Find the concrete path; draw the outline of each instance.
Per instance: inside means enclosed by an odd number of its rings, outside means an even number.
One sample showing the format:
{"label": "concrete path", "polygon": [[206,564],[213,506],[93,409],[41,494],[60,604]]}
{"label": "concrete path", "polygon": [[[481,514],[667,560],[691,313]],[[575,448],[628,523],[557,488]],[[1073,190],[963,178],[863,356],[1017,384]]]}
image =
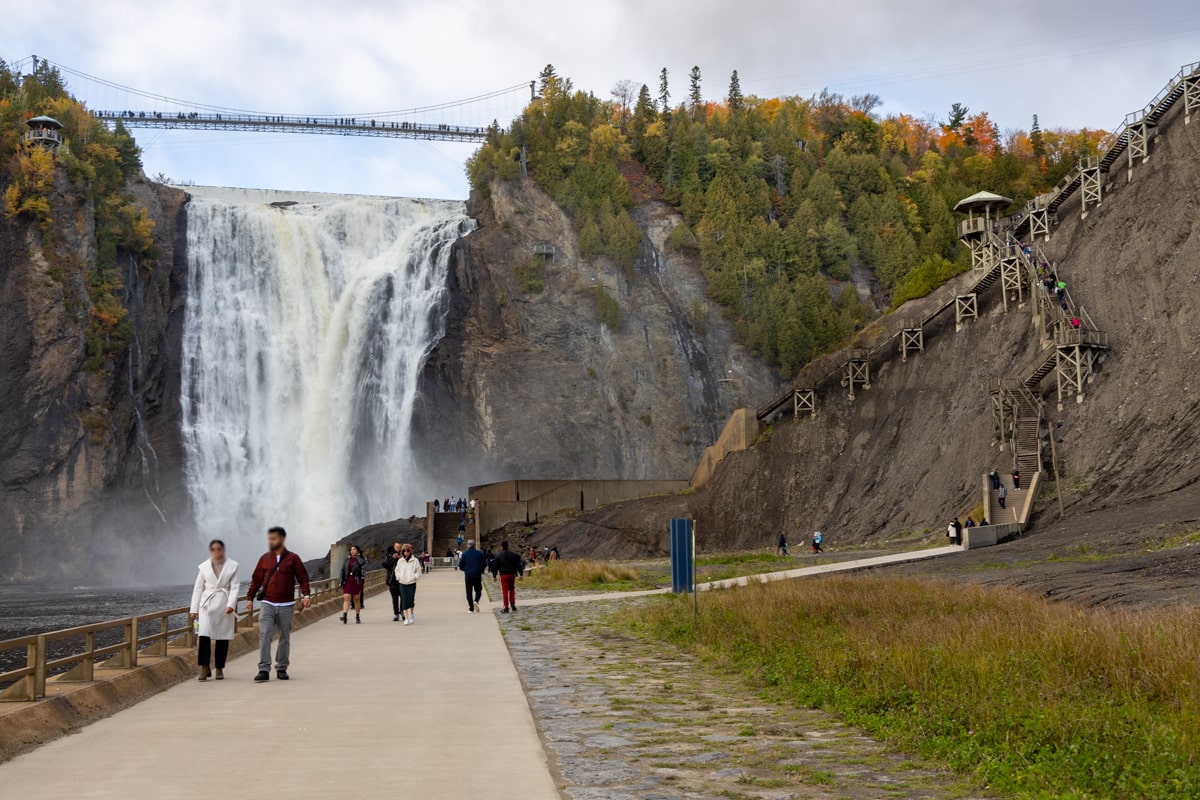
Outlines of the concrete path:
{"label": "concrete path", "polygon": [[0,796],[16,798],[111,798],[119,800],[245,798],[292,800],[365,797],[435,798],[444,800],[555,800],[559,798],[520,682],[493,614],[467,615],[461,575],[434,572],[417,585],[417,625],[393,624],[387,594],[371,597],[361,626],[330,618],[294,634],[290,682],[252,683],[258,654],[230,661],[224,682],[186,683],[0,766]]}
{"label": "concrete path", "polygon": [[[879,556],[752,575],[698,584],[698,588],[702,591],[725,589],[792,579],[868,569],[935,558],[965,552],[961,546],[945,546],[934,548],[890,554]],[[601,592],[584,595],[536,598],[522,601],[518,587],[518,604],[528,606],[535,606],[641,597],[668,593],[669,589],[663,589],[607,593]]]}

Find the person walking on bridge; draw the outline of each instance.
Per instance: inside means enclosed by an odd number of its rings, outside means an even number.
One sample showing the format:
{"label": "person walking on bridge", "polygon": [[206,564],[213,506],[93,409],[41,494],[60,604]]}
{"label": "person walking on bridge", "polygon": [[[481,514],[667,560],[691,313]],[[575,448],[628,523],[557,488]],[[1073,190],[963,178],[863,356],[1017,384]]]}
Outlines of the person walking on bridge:
{"label": "person walking on bridge", "polygon": [[401,558],[395,564],[395,580],[399,589],[401,613],[404,617],[403,625],[412,625],[415,621],[415,595],[417,582],[423,573],[422,561],[414,556],[413,545],[405,544],[402,549]]}
{"label": "person walking on bridge", "polygon": [[253,571],[248,592],[248,607],[252,612],[255,599],[262,602],[259,618],[259,647],[260,651],[259,670],[254,680],[259,683],[269,681],[271,664],[271,644],[277,629],[280,635],[275,654],[275,662],[278,680],[289,680],[290,636],[295,604],[295,586],[299,585],[302,596],[302,608],[311,607],[309,576],[301,559],[286,548],[286,530],[276,525],[268,530],[268,551],[260,558]]}
{"label": "person walking on bridge", "polygon": [[474,539],[468,541],[468,548],[461,556],[458,563],[458,567],[464,574],[465,584],[469,613],[479,613],[479,606],[483,592],[482,581],[486,566],[486,558],[482,552],[475,547]]}
{"label": "person walking on bridge", "polygon": [[215,652],[215,680],[222,680],[230,642],[235,634],[235,611],[240,584],[237,576],[238,562],[226,558],[224,541],[213,539],[209,545],[210,558],[198,565],[198,576],[195,583],[190,604],[190,618],[198,623],[199,642],[198,651],[198,664],[201,669],[199,681],[207,681],[213,674],[209,666]]}
{"label": "person walking on bridge", "polygon": [[343,592],[343,612],[340,619],[345,625],[348,621],[348,613],[351,603],[355,605],[356,615],[356,624],[361,624],[362,596],[365,582],[364,577],[364,570],[366,562],[357,545],[350,545],[349,554],[341,568],[340,579]]}
{"label": "person walking on bridge", "polygon": [[501,542],[501,551],[494,559],[494,566],[499,576],[501,586],[503,605],[502,613],[516,612],[517,608],[515,598],[515,583],[517,576],[522,570],[521,557],[510,549],[509,541],[505,540]]}

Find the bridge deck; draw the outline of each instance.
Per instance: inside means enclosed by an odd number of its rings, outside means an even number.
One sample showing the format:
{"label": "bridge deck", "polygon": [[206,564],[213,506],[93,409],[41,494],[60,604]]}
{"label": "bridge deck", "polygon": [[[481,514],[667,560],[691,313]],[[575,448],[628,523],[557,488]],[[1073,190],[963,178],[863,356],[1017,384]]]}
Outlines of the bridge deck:
{"label": "bridge deck", "polygon": [[221,114],[209,116],[163,114],[155,112],[118,112],[96,111],[93,116],[108,122],[121,122],[126,128],[179,129],[225,131],[269,132],[411,139],[415,140],[481,143],[487,138],[487,129],[483,127],[382,120],[259,115],[237,115]]}
{"label": "bridge deck", "polygon": [[296,632],[292,644],[292,681],[254,685],[257,653],[230,661],[224,682],[191,681],[0,766],[4,797],[92,798],[208,800],[215,797],[322,798],[365,795],[438,798],[442,800],[554,800],[558,797],[525,696],[494,617],[489,613],[467,616],[460,575],[436,572],[420,581],[417,594],[417,625],[408,627],[392,622],[387,595],[371,597],[362,625],[343,625],[333,617]]}

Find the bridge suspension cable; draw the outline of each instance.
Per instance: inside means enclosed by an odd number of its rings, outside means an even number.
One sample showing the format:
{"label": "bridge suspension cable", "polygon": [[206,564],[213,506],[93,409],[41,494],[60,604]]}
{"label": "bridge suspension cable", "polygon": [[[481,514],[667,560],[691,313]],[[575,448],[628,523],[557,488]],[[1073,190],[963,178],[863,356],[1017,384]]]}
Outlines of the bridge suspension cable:
{"label": "bridge suspension cable", "polygon": [[98,118],[136,128],[277,132],[470,142],[483,141],[490,123],[515,117],[533,95],[534,82],[520,83],[461,99],[409,108],[366,112],[276,113],[185,100],[123,85],[35,55],[11,65],[16,69],[36,69],[39,63],[51,66],[72,83],[72,91]]}

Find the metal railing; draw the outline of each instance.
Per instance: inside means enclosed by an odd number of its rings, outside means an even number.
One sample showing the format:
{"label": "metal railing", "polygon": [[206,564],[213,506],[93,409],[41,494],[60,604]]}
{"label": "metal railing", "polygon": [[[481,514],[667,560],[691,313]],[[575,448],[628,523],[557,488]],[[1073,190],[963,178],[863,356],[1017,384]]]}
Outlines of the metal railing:
{"label": "metal railing", "polygon": [[[190,609],[185,606],[103,622],[0,641],[0,652],[25,649],[25,665],[0,674],[0,701],[33,701],[46,696],[47,677],[56,676],[57,682],[89,682],[95,680],[96,669],[132,669],[138,666],[139,656],[166,657],[169,647],[190,648],[197,646],[197,638],[188,615]],[[340,579],[333,578],[310,582],[310,595],[314,605],[341,598]],[[256,626],[259,615],[259,604],[245,612],[246,597],[240,597],[235,608],[235,632]],[[381,569],[366,573],[365,588],[372,589],[384,584],[386,572]],[[66,654],[52,654],[52,645],[73,639],[80,642]],[[177,617],[183,618],[183,626],[172,627],[171,619]],[[102,644],[103,639],[119,637],[114,643]]]}

